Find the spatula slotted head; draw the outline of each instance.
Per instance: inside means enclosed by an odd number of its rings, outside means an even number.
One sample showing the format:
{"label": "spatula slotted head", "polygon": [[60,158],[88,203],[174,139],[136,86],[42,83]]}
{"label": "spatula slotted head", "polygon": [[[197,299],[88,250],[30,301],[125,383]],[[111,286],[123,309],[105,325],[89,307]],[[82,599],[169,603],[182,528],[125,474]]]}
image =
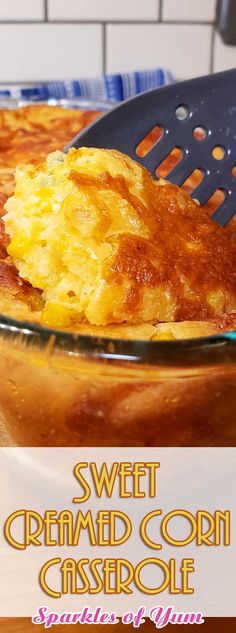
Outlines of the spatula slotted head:
{"label": "spatula slotted head", "polygon": [[[76,136],[67,147],[93,147],[118,149],[138,161],[155,176],[158,167],[163,163],[164,159],[178,149],[178,162],[166,177],[171,182],[181,186],[196,169],[202,174],[202,180],[190,194],[203,205],[220,189],[223,193],[223,201],[212,216],[220,225],[226,225],[236,212],[236,69],[171,85],[163,88],[159,88],[140,95],[125,102],[112,110]],[[153,129],[158,129],[160,133],[158,139],[145,156],[140,156],[138,149],[142,141]]]}

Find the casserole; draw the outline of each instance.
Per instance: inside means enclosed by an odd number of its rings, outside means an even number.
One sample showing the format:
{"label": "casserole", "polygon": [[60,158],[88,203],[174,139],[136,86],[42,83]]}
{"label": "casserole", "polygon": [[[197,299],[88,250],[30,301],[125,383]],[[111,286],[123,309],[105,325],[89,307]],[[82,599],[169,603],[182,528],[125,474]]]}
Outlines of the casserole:
{"label": "casserole", "polygon": [[[119,340],[109,337],[59,331],[14,319],[5,315],[0,320],[0,369],[1,373],[0,402],[1,440],[4,445],[35,446],[233,446],[236,438],[236,344],[233,334],[225,333],[185,340],[170,341]],[[99,114],[97,104],[90,104],[95,117]],[[13,184],[9,180],[7,196]]]}

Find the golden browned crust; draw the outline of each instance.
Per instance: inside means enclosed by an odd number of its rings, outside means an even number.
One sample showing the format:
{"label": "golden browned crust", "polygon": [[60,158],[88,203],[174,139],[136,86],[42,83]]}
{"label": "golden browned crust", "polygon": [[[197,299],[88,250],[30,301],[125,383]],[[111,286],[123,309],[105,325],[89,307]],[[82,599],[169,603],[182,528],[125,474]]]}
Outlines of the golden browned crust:
{"label": "golden browned crust", "polygon": [[[182,192],[185,205],[177,204],[179,189],[169,185],[158,189],[158,217],[154,222],[150,208],[155,206],[151,179],[146,175],[146,199],[144,204],[130,192],[129,185],[121,175],[113,179],[108,172],[104,172],[99,179],[71,171],[70,178],[80,187],[91,189],[112,189],[125,199],[148,224],[150,232],[156,231],[158,238],[156,247],[143,236],[124,234],[115,237],[115,254],[106,274],[108,283],[126,278],[131,281],[124,300],[123,310],[129,315],[138,311],[142,297],[142,287],[153,289],[159,283],[168,283],[173,297],[178,297],[178,309],[174,317],[176,321],[183,320],[187,324],[172,323],[171,328],[163,324],[156,325],[154,334],[152,324],[140,326],[112,326],[99,329],[99,335],[117,335],[126,337],[135,338],[135,329],[141,328],[139,337],[154,339],[191,336],[231,329],[236,326],[236,316],[234,311],[229,315],[222,314],[215,318],[214,298],[219,286],[224,287],[225,295],[235,297],[235,242],[229,237],[229,231],[222,232],[217,226],[207,222],[207,215],[213,211],[210,203],[206,214]],[[50,151],[60,148],[81,129],[98,116],[98,112],[84,112],[48,106],[34,105],[15,110],[0,110],[0,218],[4,212],[3,207],[7,197],[12,194],[14,187],[14,168],[19,162],[40,163]],[[21,279],[13,262],[6,252],[8,241],[3,224],[0,219],[0,310],[17,317],[40,321],[40,311],[43,306],[41,292]],[[180,282],[187,277],[190,284],[190,296],[179,298]],[[144,153],[154,141],[155,131],[143,143]],[[92,326],[82,324],[77,330],[83,329],[96,335]],[[206,305],[206,296],[213,292],[212,308]],[[191,243],[191,250],[181,251],[183,241]],[[200,284],[200,292],[196,292],[196,285],[205,278],[207,268],[207,283]],[[192,247],[196,248],[196,258],[192,256]],[[168,239],[168,252],[163,246]],[[104,212],[103,225],[108,221]],[[178,230],[181,211],[181,231]],[[173,155],[169,160],[171,165],[174,159]],[[199,248],[201,252],[201,259],[197,254]],[[158,269],[154,264],[158,257]],[[221,295],[221,306],[225,299]],[[194,324],[197,319],[196,333]],[[197,212],[199,219],[195,222]]]}
{"label": "golden browned crust", "polygon": [[[20,162],[37,164],[45,159],[48,153],[57,149],[62,149],[66,143],[84,127],[100,115],[100,112],[68,109],[58,106],[39,105],[35,104],[13,110],[5,109],[0,109],[0,205],[1,203],[1,193],[4,192],[7,196],[12,194],[14,189],[14,169]],[[144,156],[160,136],[160,129],[156,126],[139,145],[139,156]],[[175,165],[178,158],[178,150],[176,149],[165,162],[165,172],[161,166],[159,172],[159,177],[165,177],[166,171],[170,172]],[[183,186],[188,194],[199,185],[198,174],[194,173]],[[210,201],[204,206],[210,216],[221,201],[220,194],[215,194],[214,201]],[[236,215],[230,222],[229,227],[232,233],[236,233]]]}
{"label": "golden browned crust", "polygon": [[[46,162],[37,167],[24,165],[17,169],[15,194],[7,204],[7,212],[4,221],[11,238],[8,250],[23,278],[42,290],[45,304],[41,320],[50,327],[73,328],[78,331],[78,326],[87,320],[91,325],[104,326],[121,323],[130,324],[188,321],[208,321],[236,311],[236,243],[229,231],[215,224],[198,204],[176,186],[155,181],[145,169],[116,150],[101,150],[93,148],[81,148],[64,154],[57,152],[49,155]],[[167,339],[176,333],[164,328],[163,333]],[[155,338],[156,330],[149,337]]]}
{"label": "golden browned crust", "polygon": [[14,170],[17,165],[21,163],[29,163],[37,164],[45,159],[48,153],[57,149],[63,149],[64,145],[82,129],[100,115],[101,112],[66,109],[57,106],[37,105],[31,105],[14,110],[4,109],[0,109],[0,192],[6,194],[7,196],[12,194],[14,189]]}
{"label": "golden browned crust", "polygon": [[228,231],[209,220],[207,213],[202,209],[184,192],[174,185],[168,184],[159,188],[147,172],[143,169],[143,192],[144,202],[130,191],[130,183],[121,175],[113,177],[110,173],[105,172],[96,177],[78,172],[71,172],[70,177],[80,188],[91,188],[96,191],[110,189],[126,200],[140,217],[148,230],[148,237],[131,233],[115,235],[112,241],[116,246],[116,251],[112,261],[109,260],[106,278],[109,283],[122,283],[122,279],[128,279],[130,283],[123,308],[127,315],[137,313],[143,300],[143,288],[154,289],[162,285],[171,296],[172,304],[177,306],[174,315],[175,321],[213,318],[217,312],[222,313],[226,308],[230,311],[236,307],[236,245],[235,240]]}
{"label": "golden browned crust", "polygon": [[[215,304],[209,305],[208,298],[211,293],[225,292],[225,300],[228,293],[232,296],[232,308],[235,308],[236,286],[236,251],[234,238],[211,221],[185,193],[181,193],[186,203],[184,207],[178,204],[178,188],[172,185],[167,185],[158,189],[156,222],[152,229],[153,238],[151,242],[145,238],[127,235],[119,236],[117,252],[110,270],[117,276],[126,276],[134,282],[133,291],[133,301],[129,300],[129,304],[131,309],[137,306],[139,289],[143,286],[154,288],[161,284],[167,284],[173,303],[177,303],[178,307],[175,313],[175,320],[212,318],[215,313]],[[155,191],[152,196],[150,184],[150,197],[147,207],[150,211],[152,197],[155,206]],[[184,290],[185,283],[188,288],[188,297]]]}
{"label": "golden browned crust", "polygon": [[[158,177],[165,178],[178,163],[181,155],[181,151],[177,146],[158,168]],[[159,126],[156,126],[145,138],[138,146],[138,156],[141,157],[145,156],[154,144],[160,140],[161,136],[161,131]],[[195,169],[183,184],[181,188],[189,194],[191,194],[197,187],[200,183],[202,179],[200,170]],[[225,196],[222,197],[222,191],[216,190],[210,200],[203,206],[210,217],[222,202]],[[229,231],[234,234],[236,233],[236,213],[228,224]],[[200,127],[196,132],[196,138],[201,139],[202,135]]]}

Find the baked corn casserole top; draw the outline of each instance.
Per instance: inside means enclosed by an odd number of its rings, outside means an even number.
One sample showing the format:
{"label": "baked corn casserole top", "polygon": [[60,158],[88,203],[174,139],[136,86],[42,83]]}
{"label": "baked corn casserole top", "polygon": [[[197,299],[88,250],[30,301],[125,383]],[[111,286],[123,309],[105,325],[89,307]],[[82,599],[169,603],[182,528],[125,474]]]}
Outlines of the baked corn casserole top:
{"label": "baked corn casserole top", "polygon": [[[3,125],[11,127],[12,137],[5,137],[6,150],[0,148],[0,203],[2,207],[2,218],[0,222],[0,311],[20,319],[36,321],[53,328],[68,329],[79,332],[123,338],[170,339],[205,335],[236,327],[236,253],[235,240],[229,230],[221,228],[210,219],[208,210],[202,208],[181,189],[162,180],[154,180],[141,165],[115,150],[86,149],[72,150],[66,155],[59,151],[46,155],[55,145],[60,148],[87,122],[95,117],[97,113],[80,113],[51,107],[47,106],[32,106],[19,112],[6,111]],[[23,162],[27,164],[20,165],[15,172],[15,190],[12,181],[3,178],[4,171],[13,177],[14,162]],[[20,125],[24,126],[24,139],[19,146]]]}

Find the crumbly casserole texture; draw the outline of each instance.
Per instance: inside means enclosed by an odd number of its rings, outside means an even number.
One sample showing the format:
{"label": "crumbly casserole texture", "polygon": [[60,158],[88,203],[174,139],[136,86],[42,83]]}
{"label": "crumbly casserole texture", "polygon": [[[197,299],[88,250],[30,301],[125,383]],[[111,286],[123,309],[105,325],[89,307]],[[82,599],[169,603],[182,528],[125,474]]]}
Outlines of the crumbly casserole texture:
{"label": "crumbly casserole texture", "polygon": [[[122,338],[171,339],[206,335],[236,327],[236,255],[235,240],[229,230],[218,227],[209,217],[209,212],[200,208],[184,191],[165,182],[153,180],[146,170],[134,161],[114,150],[83,149],[70,151],[66,156],[57,150],[43,160],[48,151],[64,145],[82,126],[99,114],[73,112],[45,106],[34,106],[14,112],[4,111],[3,128],[11,127],[12,133],[4,142],[0,132],[0,166],[0,204],[3,208],[0,225],[0,311],[16,318],[40,322],[50,327],[68,329],[87,334]],[[4,206],[6,199],[14,190],[12,180],[5,178],[22,159],[26,164],[17,167],[15,193]]]}
{"label": "crumbly casserole texture", "polygon": [[0,192],[8,196],[13,194],[14,188],[14,171],[16,166],[21,163],[27,163],[38,164],[45,159],[48,153],[58,149],[62,150],[66,143],[70,140],[82,129],[89,123],[102,114],[94,110],[88,111],[66,109],[58,106],[38,105],[31,105],[12,110],[8,109],[0,109]]}

